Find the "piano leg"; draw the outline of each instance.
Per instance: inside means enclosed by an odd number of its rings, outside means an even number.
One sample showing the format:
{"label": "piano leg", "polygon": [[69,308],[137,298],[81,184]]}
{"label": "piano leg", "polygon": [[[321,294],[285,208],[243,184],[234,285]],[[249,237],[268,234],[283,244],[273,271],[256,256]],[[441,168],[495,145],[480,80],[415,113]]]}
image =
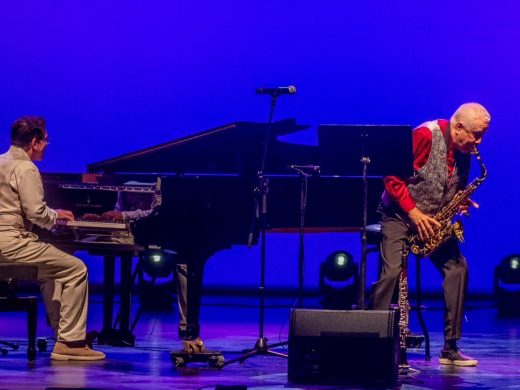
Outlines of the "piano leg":
{"label": "piano leg", "polygon": [[104,256],[104,305],[103,328],[98,337],[98,343],[115,346],[135,346],[135,336],[131,333],[130,328],[131,291],[132,283],[132,261],[133,257],[130,255],[120,255],[121,262],[120,291],[119,329],[114,328],[112,324],[113,316],[114,298],[115,260],[115,256]]}
{"label": "piano leg", "polygon": [[131,291],[133,279],[132,276],[132,264],[133,256],[125,255],[121,257],[121,267],[120,300],[120,320],[121,342],[131,346],[135,346],[135,336],[130,331],[131,300]]}
{"label": "piano leg", "polygon": [[206,260],[192,259],[187,265],[187,317],[186,340],[193,340],[200,336],[200,316],[201,294],[203,275],[203,265]]}
{"label": "piano leg", "polygon": [[183,344],[185,349],[170,352],[170,357],[173,364],[177,367],[182,367],[191,362],[208,363],[209,366],[215,368],[222,368],[224,365],[224,358],[221,352],[213,350],[206,350],[204,343],[199,339],[200,333],[200,315],[201,295],[203,276],[203,268],[208,256],[190,256],[190,260],[187,264],[187,323],[186,336]]}
{"label": "piano leg", "polygon": [[108,341],[113,330],[112,327],[113,314],[114,296],[115,261],[115,256],[104,256],[104,280],[103,303],[103,327],[98,337],[99,344],[110,344]]}

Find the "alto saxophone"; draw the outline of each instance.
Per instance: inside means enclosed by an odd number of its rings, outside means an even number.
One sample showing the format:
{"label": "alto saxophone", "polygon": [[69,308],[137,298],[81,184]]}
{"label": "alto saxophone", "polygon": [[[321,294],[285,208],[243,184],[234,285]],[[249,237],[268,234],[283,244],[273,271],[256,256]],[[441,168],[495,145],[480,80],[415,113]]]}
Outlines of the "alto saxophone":
{"label": "alto saxophone", "polygon": [[464,242],[464,235],[462,223],[460,220],[453,221],[459,212],[461,206],[465,204],[470,197],[487,177],[487,170],[481,159],[479,151],[476,147],[473,152],[480,166],[481,171],[481,175],[473,180],[464,190],[458,192],[451,201],[442,208],[433,218],[440,223],[441,227],[433,226],[434,234],[423,241],[417,233],[412,234],[409,238],[410,248],[415,255],[427,256],[439,247],[454,235],[460,242]]}

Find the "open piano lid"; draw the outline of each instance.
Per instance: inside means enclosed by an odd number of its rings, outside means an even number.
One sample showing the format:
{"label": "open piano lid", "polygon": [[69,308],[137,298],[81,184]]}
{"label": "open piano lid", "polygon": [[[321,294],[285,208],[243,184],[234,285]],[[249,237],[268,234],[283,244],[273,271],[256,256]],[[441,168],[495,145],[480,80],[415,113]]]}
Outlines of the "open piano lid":
{"label": "open piano lid", "polygon": [[[190,173],[253,174],[259,170],[263,152],[263,147],[268,128],[268,123],[240,122],[234,122],[229,124],[147,148],[87,165],[88,171],[94,173]],[[286,173],[288,164],[312,164],[318,160],[318,154],[317,147],[313,146],[294,144],[280,141],[275,137],[303,130],[309,126],[296,125],[294,118],[273,122],[265,172],[272,173]]]}

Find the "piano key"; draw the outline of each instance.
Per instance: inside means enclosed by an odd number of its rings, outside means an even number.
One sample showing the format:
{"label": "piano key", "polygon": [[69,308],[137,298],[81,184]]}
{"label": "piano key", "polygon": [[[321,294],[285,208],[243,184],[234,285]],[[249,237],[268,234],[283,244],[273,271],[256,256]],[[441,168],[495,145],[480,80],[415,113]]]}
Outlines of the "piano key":
{"label": "piano key", "polygon": [[69,228],[75,228],[88,229],[90,228],[95,229],[118,230],[128,230],[128,225],[125,223],[112,222],[96,221],[88,221],[76,220],[74,221],[58,220],[56,224],[60,226],[65,226]]}

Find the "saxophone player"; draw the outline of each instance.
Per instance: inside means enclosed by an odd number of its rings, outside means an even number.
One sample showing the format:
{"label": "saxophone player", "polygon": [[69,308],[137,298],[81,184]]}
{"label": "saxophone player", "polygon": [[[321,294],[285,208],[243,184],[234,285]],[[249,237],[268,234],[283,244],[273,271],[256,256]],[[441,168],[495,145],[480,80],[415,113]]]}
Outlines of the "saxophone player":
{"label": "saxophone player", "polygon": [[[412,234],[418,234],[422,240],[434,235],[434,229],[441,226],[433,217],[442,207],[450,202],[458,192],[464,189],[468,181],[471,152],[480,145],[489,126],[490,116],[488,112],[480,103],[465,103],[458,108],[449,120],[442,119],[425,122],[413,130],[414,176],[409,178],[404,178],[392,176],[383,178],[385,189],[379,209],[381,216],[381,230],[382,234],[381,249],[383,264],[380,278],[373,286],[372,301],[374,310],[388,310],[398,281],[402,263],[401,252],[408,243],[408,237]],[[445,304],[444,345],[440,353],[439,364],[462,366],[477,366],[478,361],[464,354],[458,347],[457,342],[461,337],[464,301],[467,287],[467,263],[460,251],[458,241],[452,237],[431,253],[429,257],[442,276]],[[468,214],[469,207],[479,207],[476,203],[467,198],[459,208],[460,214]]]}

